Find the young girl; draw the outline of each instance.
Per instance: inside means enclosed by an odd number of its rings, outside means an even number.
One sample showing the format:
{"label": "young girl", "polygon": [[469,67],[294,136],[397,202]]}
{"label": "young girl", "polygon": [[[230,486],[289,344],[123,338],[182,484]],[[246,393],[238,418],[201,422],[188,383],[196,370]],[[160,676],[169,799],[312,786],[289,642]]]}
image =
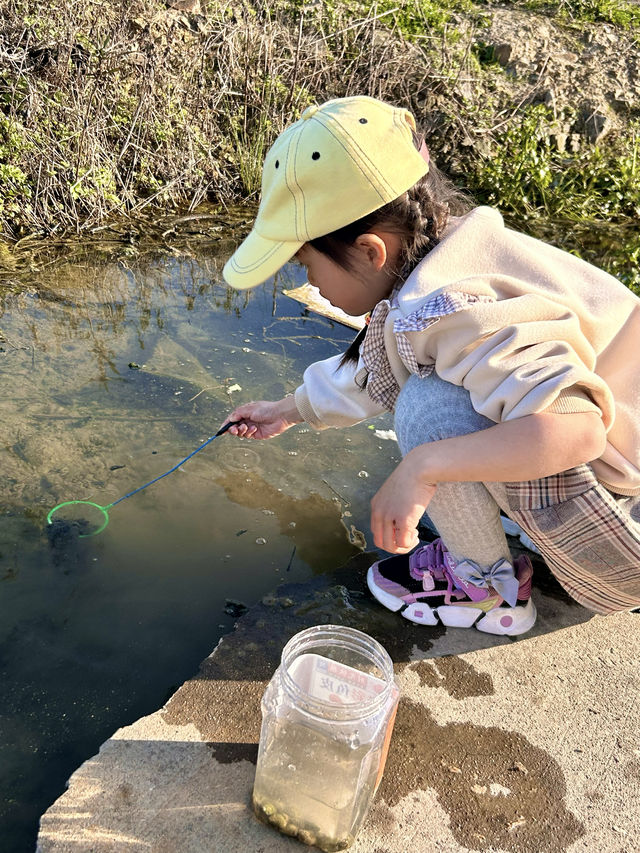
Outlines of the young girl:
{"label": "young girl", "polygon": [[[372,500],[371,526],[376,546],[396,555],[372,565],[368,575],[369,589],[382,604],[416,623],[474,626],[490,633],[518,635],[532,628],[537,615],[530,595],[532,567],[528,557],[512,558],[501,523],[500,510],[524,529],[562,585],[583,605],[601,614],[637,608],[640,597],[640,300],[613,277],[568,253],[506,228],[498,211],[484,206],[469,210],[463,197],[435,170],[410,113],[368,97],[351,97],[308,108],[276,141],[265,159],[261,203],[253,230],[224,267],[227,283],[241,289],[260,284],[294,256],[308,270],[308,280],[335,306],[354,316],[370,313],[369,324],[346,353],[309,366],[295,395],[276,402],[253,402],[237,407],[228,419],[242,422],[229,431],[246,438],[271,438],[303,420],[317,429],[346,426],[391,410],[403,459]],[[426,509],[440,539],[418,548],[416,525]]]}

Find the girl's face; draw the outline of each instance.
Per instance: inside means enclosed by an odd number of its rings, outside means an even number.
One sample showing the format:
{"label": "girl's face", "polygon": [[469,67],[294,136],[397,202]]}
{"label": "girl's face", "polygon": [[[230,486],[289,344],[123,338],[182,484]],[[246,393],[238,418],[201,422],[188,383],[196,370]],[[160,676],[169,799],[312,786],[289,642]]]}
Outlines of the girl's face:
{"label": "girl's face", "polygon": [[328,256],[320,252],[306,242],[296,254],[297,261],[307,268],[308,282],[319,289],[320,294],[334,306],[353,316],[363,315],[371,311],[380,300],[389,296],[396,281],[395,264],[400,254],[400,240],[394,235],[365,234],[357,238],[353,248],[354,271],[348,270],[338,264]]}

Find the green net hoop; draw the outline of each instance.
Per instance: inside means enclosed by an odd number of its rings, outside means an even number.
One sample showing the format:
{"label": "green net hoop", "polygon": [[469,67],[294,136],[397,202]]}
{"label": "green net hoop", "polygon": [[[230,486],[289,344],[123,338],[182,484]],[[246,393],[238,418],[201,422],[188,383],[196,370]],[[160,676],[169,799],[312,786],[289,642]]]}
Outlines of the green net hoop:
{"label": "green net hoop", "polygon": [[86,538],[97,535],[103,531],[109,523],[108,508],[93,502],[84,500],[72,500],[60,503],[50,510],[47,516],[47,524],[52,524],[52,518],[56,512],[64,507],[74,505],[85,505],[97,510],[102,514],[102,523],[94,530],[89,533],[82,533],[78,534],[78,538]]}
{"label": "green net hoop", "polygon": [[138,493],[174,472],[183,464],[210,444],[214,439],[223,434],[231,427],[241,423],[241,421],[228,421],[218,431],[170,469],[144,484],[122,496],[105,507],[94,502],[83,500],[72,500],[59,503],[47,514],[47,524],[51,526],[53,514],[64,507],[74,505],[86,505],[98,510],[102,515],[102,522],[96,529],[89,533],[80,533],[78,538],[87,538],[101,533],[109,523],[108,510],[125,500]]}

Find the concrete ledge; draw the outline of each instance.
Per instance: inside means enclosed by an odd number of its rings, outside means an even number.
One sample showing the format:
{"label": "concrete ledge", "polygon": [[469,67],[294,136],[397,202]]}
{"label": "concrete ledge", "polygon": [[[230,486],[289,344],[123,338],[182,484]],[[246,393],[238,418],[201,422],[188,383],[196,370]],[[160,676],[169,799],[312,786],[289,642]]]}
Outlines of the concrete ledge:
{"label": "concrete ledge", "polygon": [[352,849],[354,853],[381,853],[483,851],[523,853],[575,852],[628,853],[637,848],[637,827],[640,822],[640,719],[637,700],[640,683],[640,614],[597,617],[566,599],[553,584],[534,590],[540,618],[533,632],[518,640],[492,637],[473,630],[418,627],[379,607],[365,591],[365,569],[375,557],[365,553],[334,574],[303,584],[285,584],[248,612],[203,663],[199,673],[180,688],[163,709],[117,732],[71,776],[68,791],[42,816],[38,853],[203,853],[285,853],[306,849],[298,843],[257,822],[249,808],[260,723],[260,698],[288,638],[308,625],[335,622],[366,630],[386,646],[394,660],[402,697],[385,774],[371,814]]}

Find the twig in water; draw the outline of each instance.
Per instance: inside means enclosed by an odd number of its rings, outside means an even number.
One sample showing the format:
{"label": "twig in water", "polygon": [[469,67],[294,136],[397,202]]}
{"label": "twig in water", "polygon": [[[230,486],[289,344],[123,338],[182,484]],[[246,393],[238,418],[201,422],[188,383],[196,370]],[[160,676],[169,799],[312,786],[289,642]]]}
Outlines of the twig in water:
{"label": "twig in water", "polygon": [[286,571],[289,572],[296,552],[297,546],[294,545],[289,562],[287,566]]}
{"label": "twig in water", "polygon": [[346,509],[350,506],[350,502],[347,500],[337,491],[323,478],[322,481],[344,504]]}
{"label": "twig in water", "polygon": [[195,395],[186,402],[191,402],[201,395],[203,393],[207,391],[212,390],[212,387],[209,386],[202,389]]}

